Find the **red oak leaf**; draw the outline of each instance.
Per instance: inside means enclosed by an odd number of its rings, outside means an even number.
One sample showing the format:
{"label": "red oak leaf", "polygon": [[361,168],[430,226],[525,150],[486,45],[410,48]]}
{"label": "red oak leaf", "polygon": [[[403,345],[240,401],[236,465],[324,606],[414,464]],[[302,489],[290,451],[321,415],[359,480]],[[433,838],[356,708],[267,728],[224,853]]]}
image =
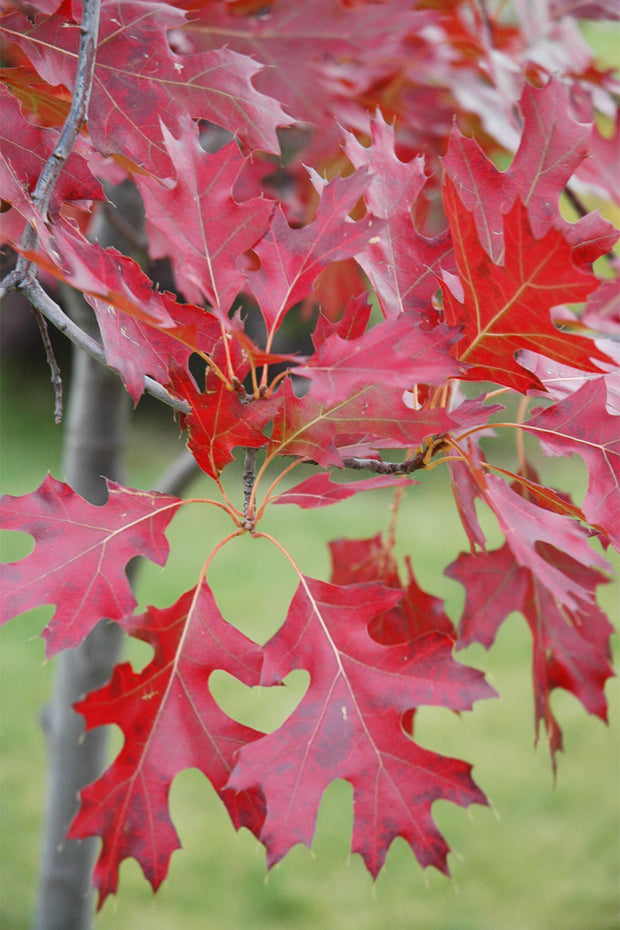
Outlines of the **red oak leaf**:
{"label": "red oak leaf", "polygon": [[235,790],[261,790],[268,810],[260,839],[266,846],[269,866],[280,860],[295,843],[312,843],[318,807],[324,791],[335,778],[348,779],[354,790],[354,820],[352,850],[360,853],[373,877],[380,871],[391,842],[400,835],[410,844],[420,863],[447,872],[447,844],[436,828],[430,812],[433,801],[444,798],[458,804],[485,803],[484,796],[471,780],[469,764],[421,749],[403,732],[402,715],[419,705],[430,704],[462,710],[494,693],[478,671],[458,665],[451,656],[452,638],[435,632],[405,644],[382,646],[371,638],[366,627],[374,615],[397,604],[401,594],[378,585],[335,586],[301,576],[285,624],[265,646],[261,684],[276,684],[297,667],[310,672],[310,685],[298,708],[278,730],[243,748],[228,786]]}
{"label": "red oak leaf", "polygon": [[[52,127],[56,128],[62,126],[69,112],[71,103],[71,94],[61,86],[51,86],[42,81],[25,56],[21,56],[19,67],[12,67],[0,68],[0,79],[9,87],[11,91],[21,102],[28,117],[38,126]],[[2,20],[0,20],[0,32],[2,32]],[[9,54],[12,61],[13,56]]]}
{"label": "red oak leaf", "polygon": [[589,300],[582,317],[582,322],[597,332],[610,335],[620,342],[620,282],[617,278],[602,281],[599,287]]}
{"label": "red oak leaf", "polygon": [[429,13],[408,9],[398,0],[387,0],[379,5],[367,2],[355,5],[329,0],[313,0],[311,16],[305,4],[290,4],[279,0],[259,9],[250,7],[246,16],[231,4],[186,5],[193,13],[184,31],[191,37],[197,48],[219,48],[223,44],[266,65],[256,81],[258,87],[282,101],[297,118],[333,131],[335,115],[349,115],[352,107],[351,82],[363,83],[360,92],[394,68],[393,62],[403,56],[405,36],[409,33],[414,34],[430,21]]}
{"label": "red oak leaf", "polygon": [[21,561],[0,565],[0,618],[3,623],[21,612],[41,605],[56,604],[56,611],[43,633],[48,657],[63,649],[78,646],[101,618],[117,619],[132,611],[136,604],[125,571],[126,565],[134,556],[143,555],[160,566],[166,562],[169,549],[165,531],[182,500],[157,493],[127,489],[108,481],[109,499],[105,506],[95,506],[86,501],[65,484],[48,475],[37,491],[18,497],[5,496],[1,499],[0,526],[5,529],[26,532],[35,538],[35,550]]}
{"label": "red oak leaf", "polygon": [[558,603],[568,609],[577,610],[582,601],[593,600],[593,592],[584,592],[579,582],[571,580],[562,570],[557,568],[555,556],[547,557],[549,552],[569,552],[573,558],[583,564],[610,571],[611,567],[607,560],[591,548],[587,531],[567,515],[543,508],[515,491],[495,475],[486,474],[482,491],[482,496],[493,511],[517,563],[531,572],[536,580],[545,586]]}
{"label": "red oak leaf", "polygon": [[[395,607],[377,614],[371,621],[368,628],[373,639],[385,645],[409,642],[429,632],[438,631],[453,637],[454,627],[444,608],[444,602],[422,590],[415,579],[410,558],[406,557],[408,580],[406,586],[402,584],[393,551],[380,534],[372,538],[355,540],[339,539],[329,543],[332,565],[331,584],[344,585],[375,581],[401,592],[401,599]],[[411,733],[411,725],[405,728]]]}
{"label": "red oak leaf", "polygon": [[449,218],[460,279],[461,292],[456,296],[446,284],[443,289],[446,322],[451,326],[464,325],[464,337],[455,348],[458,357],[472,366],[463,376],[466,380],[491,380],[523,392],[541,384],[514,359],[517,349],[529,349],[566,364],[591,371],[596,369],[595,361],[608,361],[591,340],[568,336],[554,325],[550,311],[559,305],[584,301],[600,285],[596,277],[577,268],[573,261],[573,247],[560,232],[552,228],[540,239],[533,238],[526,208],[517,199],[504,220],[505,251],[503,265],[496,264],[481,246],[472,213],[463,206],[451,180],[447,177],[444,187],[444,205]]}
{"label": "red oak leaf", "polygon": [[[24,213],[24,201],[29,204],[28,192],[32,192],[47,159],[57,142],[60,135],[58,130],[35,126],[26,120],[16,98],[0,84],[0,197],[6,202],[14,205],[18,211]],[[74,149],[66,162],[52,194],[48,215],[54,219],[64,202],[84,204],[92,200],[101,200],[105,198],[101,186],[91,173],[84,158]],[[26,219],[32,219],[32,212],[26,208]],[[3,215],[2,224],[4,229],[8,219]],[[15,242],[20,232],[14,232]]]}
{"label": "red oak leaf", "polygon": [[112,305],[127,314],[154,326],[172,331],[175,324],[168,311],[169,298],[154,290],[152,282],[135,261],[114,248],[103,248],[96,242],[89,242],[76,227],[61,217],[54,225],[52,232],[38,223],[40,246],[38,253],[26,253],[26,257],[35,262],[56,278],[69,284],[88,298],[92,297]]}
{"label": "red oak leaf", "polygon": [[566,455],[579,454],[588,466],[589,482],[582,508],[589,523],[601,529],[616,549],[620,550],[620,416],[610,415],[605,409],[607,393],[604,377],[588,382],[560,402],[534,415],[523,427],[538,437],[545,451],[552,455]]}
{"label": "red oak leaf", "polygon": [[179,138],[175,137],[162,125],[163,139],[177,178],[161,182],[151,176],[136,175],[135,180],[143,199],[148,222],[154,225],[164,237],[164,243],[151,252],[153,258],[170,256],[177,286],[190,301],[201,302],[205,296],[214,310],[226,317],[235,298],[244,285],[245,279],[237,264],[239,257],[266,233],[274,205],[262,197],[238,203],[234,200],[232,191],[236,179],[245,162],[234,141],[215,153],[209,154],[199,145],[198,128],[189,118],[179,119]]}
{"label": "red oak leaf", "polygon": [[589,145],[589,157],[580,166],[577,173],[579,180],[583,181],[604,199],[613,201],[620,207],[620,191],[618,183],[618,165],[620,161],[620,114],[616,113],[616,121],[614,134],[610,137],[603,136],[596,125],[593,125]]}
{"label": "red oak leaf", "polygon": [[209,387],[203,395],[198,391],[191,377],[186,371],[170,369],[170,391],[190,404],[191,412],[180,416],[182,428],[187,428],[189,432],[188,446],[200,467],[213,478],[217,478],[224,467],[233,460],[232,450],[237,447],[259,448],[267,444],[268,438],[262,431],[280,406],[278,396],[269,399],[263,398],[244,404],[235,392],[217,378],[212,379],[213,387]]}
{"label": "red oak leaf", "polygon": [[396,486],[406,486],[418,483],[410,479],[388,475],[351,482],[336,483],[332,481],[329,474],[323,473],[308,478],[289,490],[284,492],[272,501],[276,504],[294,504],[303,509],[308,509],[326,506],[343,501],[361,492]]}
{"label": "red oak leaf", "polygon": [[117,724],[126,739],[120,754],[104,774],[81,792],[81,806],[71,825],[69,837],[80,838],[95,834],[103,840],[92,883],[99,889],[99,909],[108,895],[117,891],[119,864],[126,858],[135,857],[155,891],[166,876],[171,853],[181,845],[169,815],[168,796],[172,780],[183,769],[195,767],[205,774],[228,808],[235,827],[245,826],[259,835],[265,810],[257,791],[234,795],[222,790],[229,777],[240,747],[263,735],[230,719],[218,706],[209,689],[210,672],[221,668],[249,686],[258,684],[261,649],[224,620],[205,581],[197,589],[186,592],[173,606],[162,610],[151,606],[141,616],[121,618],[120,623],[129,634],[153,646],[154,658],[141,672],[135,672],[127,662],[117,666],[109,683],[74,706],[85,718],[87,731],[102,725]]}
{"label": "red oak leaf", "polygon": [[[239,136],[249,147],[280,153],[275,127],[289,125],[294,121],[285,114],[278,102],[258,92],[251,80],[262,68],[259,64],[226,48],[193,55],[174,54],[169,44],[168,32],[185,24],[185,14],[167,4],[134,0],[103,0],[95,70],[89,109],[88,131],[95,147],[105,155],[119,153],[160,176],[169,175],[171,166],[162,135],[161,121],[178,137],[180,122],[188,113],[193,117],[207,119]],[[6,40],[14,42],[23,50],[43,79],[52,85],[62,84],[73,90],[76,72],[79,25],[73,18],[71,0],[65,0],[51,17],[35,16],[32,23],[17,11],[7,12],[0,21],[0,28]]]}
{"label": "red oak leaf", "polygon": [[411,388],[415,383],[442,384],[447,379],[459,374],[460,368],[449,352],[450,346],[459,338],[460,332],[440,325],[426,331],[421,325],[421,318],[410,312],[381,322],[357,338],[343,339],[336,331],[326,339],[308,363],[295,369],[295,374],[311,379],[311,395],[316,402],[331,403],[336,399],[351,393],[371,380],[380,380],[385,387]]}
{"label": "red oak leaf", "polygon": [[368,182],[367,172],[362,170],[346,178],[338,177],[326,184],[312,172],[313,182],[319,191],[320,198],[314,220],[305,227],[293,229],[289,226],[281,208],[277,207],[270,229],[254,249],[260,260],[260,269],[246,272],[248,287],[259,303],[270,338],[280,325],[285,314],[291,307],[309,294],[315,279],[328,264],[348,258],[360,252],[368,240],[380,226],[371,216],[354,223],[347,215],[355,206]]}
{"label": "red oak leaf", "polygon": [[369,211],[386,222],[379,235],[373,236],[357,260],[368,276],[375,290],[385,316],[391,318],[408,309],[427,311],[431,298],[438,288],[437,275],[441,261],[449,271],[452,265],[450,240],[447,233],[431,239],[417,233],[412,217],[412,209],[427,180],[424,170],[424,161],[421,155],[408,163],[403,163],[396,157],[394,149],[394,130],[378,114],[372,125],[372,145],[366,148],[351,134],[347,134],[344,150],[355,168],[368,167],[371,173],[364,200]]}
{"label": "red oak leaf", "polygon": [[318,317],[316,328],[312,336],[314,347],[318,350],[331,335],[337,334],[343,340],[360,338],[366,331],[372,311],[372,307],[369,301],[367,292],[348,299],[341,317],[337,322],[333,322],[322,313]]}
{"label": "red oak leaf", "polygon": [[310,392],[301,398],[296,397],[290,382],[286,382],[277,396],[281,396],[281,407],[274,421],[274,426],[269,445],[269,455],[281,454],[301,456],[317,462],[324,467],[343,466],[342,456],[364,454],[369,450],[385,448],[416,448],[429,436],[446,433],[454,424],[448,413],[442,408],[414,410],[405,405],[402,390],[387,388],[374,384],[362,386],[339,402],[325,404],[315,401]]}
{"label": "red oak leaf", "polygon": [[504,173],[498,170],[475,141],[464,137],[455,127],[451,133],[448,153],[442,160],[443,169],[453,182],[460,199],[474,217],[480,242],[487,253],[496,263],[500,263],[504,248],[503,218],[518,197],[527,208],[534,237],[540,238],[552,227],[566,229],[569,225],[562,217],[559,210],[560,195],[570,178],[587,154],[590,126],[578,122],[572,115],[568,88],[560,80],[551,80],[544,88],[535,88],[526,84],[519,104],[523,119],[521,143],[510,167]]}
{"label": "red oak leaf", "polygon": [[193,350],[207,354],[211,353],[216,342],[221,336],[221,326],[214,316],[201,307],[179,304],[174,296],[165,292],[157,292],[157,298],[165,308],[174,324],[174,328],[169,330],[156,328],[141,320],[120,311],[113,305],[89,296],[86,300],[94,309],[104,346],[107,363],[118,370],[130,396],[136,404],[144,391],[144,376],[149,375],[165,386],[169,383],[169,371],[171,363],[177,368],[186,366]]}
{"label": "red oak leaf", "polygon": [[546,729],[554,767],[556,752],[562,749],[562,731],[551,709],[550,698],[555,687],[568,690],[579,699],[587,711],[607,720],[607,705],[604,689],[605,682],[611,675],[609,638],[614,629],[594,602],[595,586],[608,581],[606,577],[574,560],[571,556],[545,546],[544,554],[573,586],[577,584],[585,596],[574,611],[563,605],[531,571],[519,565],[509,546],[505,544],[500,550],[473,555],[464,553],[445,571],[446,575],[462,583],[466,591],[466,601],[459,628],[458,649],[477,641],[488,649],[493,643],[500,625],[514,611],[520,611],[526,619],[533,637],[533,675],[535,694],[535,721],[537,733],[542,720]]}

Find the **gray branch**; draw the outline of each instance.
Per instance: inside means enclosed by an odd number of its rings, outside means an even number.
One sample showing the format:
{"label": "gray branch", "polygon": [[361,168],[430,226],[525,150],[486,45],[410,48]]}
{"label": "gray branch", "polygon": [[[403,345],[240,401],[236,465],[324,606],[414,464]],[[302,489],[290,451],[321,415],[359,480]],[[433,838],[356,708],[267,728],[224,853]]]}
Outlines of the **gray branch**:
{"label": "gray branch", "polygon": [[367,470],[378,474],[387,475],[407,475],[414,471],[422,469],[426,466],[426,452],[420,452],[416,456],[399,463],[367,458],[353,457],[346,457],[343,459],[344,467],[356,470]]}
{"label": "gray branch", "polygon": [[[25,278],[20,283],[20,288],[33,306],[38,311],[77,347],[82,349],[91,357],[106,367],[110,367],[107,362],[103,346],[74,322],[46,292],[35,278]],[[146,392],[165,404],[182,412],[188,413],[190,409],[186,403],[171,396],[161,384],[149,376],[145,376],[144,383]]]}

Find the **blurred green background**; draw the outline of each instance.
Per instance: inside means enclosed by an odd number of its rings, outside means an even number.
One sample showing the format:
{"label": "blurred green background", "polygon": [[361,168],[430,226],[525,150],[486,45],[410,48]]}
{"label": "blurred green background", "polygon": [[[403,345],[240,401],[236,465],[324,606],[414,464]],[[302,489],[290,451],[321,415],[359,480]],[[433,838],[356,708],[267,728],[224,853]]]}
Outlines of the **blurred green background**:
{"label": "blurred green background", "polygon": [[[416,734],[423,746],[475,763],[474,776],[493,806],[464,810],[439,801],[432,810],[452,849],[449,860],[452,882],[430,869],[423,873],[404,841],[396,840],[375,885],[357,856],[350,856],[351,790],[347,784],[336,782],[323,797],[313,851],[298,846],[267,876],[261,846],[245,831],[235,834],[210,786],[196,770],[183,773],[174,781],[171,797],[172,813],[184,847],[173,855],[168,879],[154,898],[135,861],[122,864],[119,895],[109,899],[94,925],[97,930],[179,930],[210,930],[239,927],[350,930],[611,930],[618,927],[620,698],[617,681],[609,681],[610,728],[588,715],[572,696],[559,692],[552,701],[565,734],[565,754],[559,757],[559,778],[554,789],[546,743],[534,747],[529,633],[520,615],[507,621],[491,653],[473,646],[457,658],[484,669],[500,696],[459,717],[445,710],[422,708]],[[44,607],[6,625],[1,634],[1,898],[2,930],[28,929],[35,889],[46,758],[38,717],[50,691],[55,661],[45,663],[40,631],[53,609]],[[282,622],[296,581],[287,563],[268,542],[243,537],[226,546],[214,559],[208,576],[224,615],[257,640],[267,639]],[[2,489],[19,494],[37,487],[48,469],[59,478],[61,429],[53,425],[51,392],[45,378],[6,363],[2,383]],[[421,586],[446,599],[450,614],[457,619],[463,602],[462,587],[441,575],[446,565],[466,545],[442,467],[421,475],[421,484],[410,490],[399,517],[400,555],[410,551]],[[306,573],[324,579],[330,575],[326,541],[341,536],[364,537],[388,527],[391,493],[376,492],[320,511],[305,512],[289,507],[271,507],[262,525],[288,547]],[[212,508],[186,508],[170,530],[172,554],[166,569],[146,565],[139,582],[140,603],[168,604],[193,584],[204,556],[230,528],[227,516]],[[147,488],[178,452],[177,431],[169,415],[148,405],[136,414],[128,460],[129,484]],[[215,685],[218,699],[233,715],[262,728],[274,728],[299,699],[305,685],[303,672],[293,676],[287,694],[274,696],[231,683],[223,673]],[[579,495],[585,490],[586,472],[579,458],[565,463],[538,460],[544,476]],[[4,534],[3,559],[17,559],[30,551],[31,541],[23,534]],[[618,582],[603,589],[602,604],[618,620]],[[241,498],[240,470],[233,467],[227,488],[235,501]],[[506,434],[498,453],[507,463],[514,458],[513,440]],[[148,647],[131,644],[131,658],[137,663],[148,661]],[[196,482],[190,493],[212,495],[208,481]],[[115,731],[112,742],[117,750],[121,740]]]}

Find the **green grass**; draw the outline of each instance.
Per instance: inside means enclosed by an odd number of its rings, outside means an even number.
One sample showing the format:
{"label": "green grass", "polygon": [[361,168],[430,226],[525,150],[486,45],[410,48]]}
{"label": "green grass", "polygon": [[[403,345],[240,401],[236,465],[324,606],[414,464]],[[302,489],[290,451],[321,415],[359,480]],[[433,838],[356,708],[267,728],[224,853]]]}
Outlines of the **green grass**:
{"label": "green grass", "polygon": [[[564,730],[566,754],[560,758],[558,783],[554,789],[545,741],[535,750],[528,635],[523,619],[515,615],[504,626],[491,653],[472,646],[458,658],[485,669],[501,697],[460,716],[438,709],[421,709],[416,732],[422,745],[475,763],[474,775],[493,806],[465,811],[440,801],[432,810],[453,851],[449,858],[452,882],[432,870],[422,872],[404,841],[396,840],[375,885],[357,856],[350,856],[351,788],[336,782],[322,800],[313,852],[298,846],[267,877],[260,845],[245,831],[235,834],[210,786],[197,771],[184,772],[173,782],[171,809],[184,849],[173,855],[168,880],[154,899],[134,860],[122,865],[119,896],[109,900],[94,924],[95,930],[179,930],[212,930],[216,928],[368,930],[607,930],[618,927],[619,796],[619,693],[616,681],[608,683],[611,728],[589,716],[571,695],[557,694],[553,702]],[[27,930],[35,888],[46,754],[37,718],[51,687],[55,662],[43,663],[43,644],[38,635],[52,608],[44,608],[10,623],[1,633],[2,872],[1,925],[8,930]],[[224,615],[257,640],[267,639],[281,624],[296,580],[288,564],[268,542],[242,537],[223,548],[214,559],[208,576]],[[438,469],[410,492],[399,522],[422,585],[445,598],[455,618],[464,600],[461,586],[442,577],[443,567],[465,545],[462,531]],[[390,495],[377,493],[335,507],[307,513],[285,507],[272,507],[263,527],[284,543],[309,575],[326,578],[330,572],[325,541],[342,535],[367,536],[388,525]],[[5,403],[3,418],[3,490],[19,494],[38,486],[48,468],[60,478],[59,432],[51,422],[51,399],[35,390],[19,404]],[[149,565],[140,577],[140,603],[167,604],[192,585],[205,554],[229,528],[226,516],[212,508],[197,507],[182,513],[171,529],[172,555],[165,570]],[[236,717],[266,728],[275,727],[300,697],[307,679],[299,672],[286,696],[245,688],[219,675],[217,698]],[[146,417],[135,434],[131,454],[131,482],[146,487],[174,453],[173,443]],[[579,462],[570,462],[560,476],[560,483],[583,488],[584,474]],[[3,558],[17,558],[29,550],[23,536],[8,534]],[[617,614],[618,584],[603,591],[606,609]],[[148,649],[131,646],[134,662],[146,662]],[[237,500],[241,492],[238,470],[228,488]],[[192,490],[209,493],[206,482]]]}

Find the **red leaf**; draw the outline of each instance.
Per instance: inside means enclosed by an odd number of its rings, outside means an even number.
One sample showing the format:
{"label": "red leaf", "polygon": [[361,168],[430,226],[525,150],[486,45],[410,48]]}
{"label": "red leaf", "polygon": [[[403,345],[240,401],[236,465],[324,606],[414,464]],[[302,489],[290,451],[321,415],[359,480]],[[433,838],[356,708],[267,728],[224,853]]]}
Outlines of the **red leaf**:
{"label": "red leaf", "polygon": [[286,312],[295,304],[308,295],[317,276],[330,263],[348,258],[360,252],[379,224],[370,217],[354,222],[348,218],[348,213],[354,208],[368,181],[366,171],[359,171],[347,178],[338,177],[327,184],[312,172],[313,182],[321,195],[314,220],[303,228],[291,229],[281,208],[277,208],[270,229],[254,249],[261,262],[260,270],[247,272],[248,287],[259,303],[270,338],[278,328]]}
{"label": "red leaf", "polygon": [[[0,84],[0,195],[3,200],[14,205],[28,220],[32,219],[32,212],[27,192],[32,192],[47,159],[57,142],[60,135],[59,131],[33,125],[25,119],[17,99]],[[86,205],[88,201],[105,199],[101,186],[89,170],[85,160],[79,152],[79,143],[66,162],[52,194],[48,214],[53,218],[57,216],[64,201]],[[3,228],[8,219],[4,215],[2,220]]]}
{"label": "red leaf", "polygon": [[460,199],[475,219],[479,240],[486,252],[496,263],[500,263],[504,249],[503,218],[518,197],[528,210],[533,235],[539,239],[552,227],[566,230],[569,226],[559,212],[559,200],[565,186],[586,156],[590,127],[577,121],[572,115],[568,89],[560,80],[551,80],[544,88],[535,88],[526,84],[519,104],[523,119],[521,143],[510,167],[503,173],[497,169],[474,140],[467,139],[455,128],[451,133],[448,153],[442,160],[443,168],[454,184]]}
{"label": "red leaf", "polygon": [[276,504],[294,504],[303,509],[308,509],[326,506],[340,502],[354,496],[360,492],[380,489],[387,487],[412,485],[418,483],[411,479],[395,476],[381,476],[352,482],[340,483],[332,482],[329,474],[323,473],[311,477],[289,490],[284,492],[272,501]]}
{"label": "red leaf", "polygon": [[[395,607],[377,614],[370,622],[368,629],[372,638],[385,646],[412,641],[429,632],[438,631],[453,637],[454,631],[452,622],[445,612],[444,602],[421,589],[414,576],[411,560],[406,558],[408,582],[403,588],[392,549],[379,534],[373,538],[356,540],[340,539],[329,543],[332,565],[331,584],[345,585],[375,581],[400,591],[401,599]],[[407,731],[411,733],[411,726],[406,726]]]}
{"label": "red leaf", "polygon": [[[393,67],[394,56],[403,56],[405,36],[409,33],[414,34],[428,22],[429,14],[404,8],[400,0],[386,0],[380,4],[365,3],[361,6],[327,0],[313,0],[311,13],[305,4],[274,3],[263,7],[250,6],[246,16],[232,4],[188,5],[193,15],[185,30],[199,48],[219,48],[223,44],[267,65],[257,78],[257,86],[283,102],[295,117],[332,131],[338,115],[350,116],[353,103],[350,83],[361,83],[360,94],[377,78],[383,77],[387,68]],[[355,107],[355,122],[362,118],[363,106]]]}
{"label": "red leaf", "polygon": [[514,491],[504,481],[489,473],[485,478],[483,497],[492,509],[509,546],[518,564],[530,570],[537,581],[543,584],[560,604],[575,611],[584,599],[593,600],[594,594],[584,594],[578,582],[573,583],[556,564],[556,559],[547,557],[548,551],[569,552],[576,562],[606,570],[612,570],[609,562],[591,548],[587,532],[568,516],[542,508]]}
{"label": "red leaf", "polygon": [[262,432],[280,405],[277,398],[261,398],[248,404],[243,404],[239,397],[217,378],[213,379],[214,386],[201,394],[188,374],[179,369],[170,371],[171,379],[170,384],[172,393],[191,404],[191,413],[181,415],[181,425],[189,430],[188,446],[200,467],[213,478],[217,478],[224,467],[233,460],[232,450],[237,447],[259,448],[267,443],[269,438]]}
{"label": "red leaf", "polygon": [[322,313],[318,317],[316,328],[312,336],[314,346],[317,351],[330,336],[336,334],[343,340],[355,339],[363,335],[366,331],[372,311],[372,307],[369,301],[367,292],[348,299],[341,317],[337,322],[333,322]]}
{"label": "red leaf", "polygon": [[255,791],[235,796],[223,791],[240,747],[263,735],[230,719],[219,707],[208,689],[211,671],[222,668],[250,687],[258,683],[261,649],[223,619],[205,581],[197,589],[186,592],[173,606],[162,610],[150,606],[141,616],[123,618],[120,622],[129,634],[153,646],[154,659],[138,674],[127,662],[117,666],[109,683],[74,706],[85,717],[87,730],[103,725],[117,724],[125,737],[122,750],[110,768],[99,779],[81,792],[81,807],[70,828],[70,838],[99,835],[103,842],[92,880],[99,891],[99,909],[108,895],[117,891],[119,864],[126,858],[135,857],[155,891],[166,876],[171,853],[181,846],[169,815],[168,796],[172,780],[183,769],[195,767],[205,774],[228,808],[235,827],[246,826],[258,835],[263,821],[263,801]]}
{"label": "red leaf", "polygon": [[454,425],[444,408],[412,410],[403,402],[403,390],[384,388],[373,384],[363,386],[341,401],[327,404],[315,401],[310,392],[300,399],[295,396],[289,381],[278,394],[281,398],[281,408],[274,421],[274,426],[269,446],[269,454],[295,455],[313,460],[326,467],[343,465],[342,455],[368,454],[369,449],[417,447],[429,436],[445,433]]}
{"label": "red leaf", "polygon": [[359,337],[344,339],[336,332],[326,339],[308,363],[295,369],[295,374],[311,379],[311,393],[313,400],[329,404],[372,381],[380,381],[384,387],[411,388],[415,383],[438,384],[459,374],[460,368],[449,353],[449,347],[459,338],[459,332],[440,325],[426,332],[420,324],[420,318],[412,313],[403,313],[394,319],[384,320]]}
{"label": "red leaf", "polygon": [[232,191],[236,179],[245,162],[234,141],[214,154],[207,154],[199,144],[198,127],[186,117],[179,120],[179,137],[175,137],[162,125],[163,139],[176,175],[175,179],[161,182],[150,176],[136,175],[135,180],[144,201],[147,220],[164,235],[166,248],[151,252],[153,258],[170,255],[177,285],[189,301],[201,302],[205,296],[215,310],[226,316],[235,298],[244,285],[245,279],[236,264],[241,255],[261,238],[267,229],[274,205],[262,197],[238,203],[234,200]]}
{"label": "red leaf", "polygon": [[[179,55],[171,51],[167,33],[185,23],[185,14],[168,5],[134,0],[103,0],[95,72],[89,109],[88,131],[95,147],[105,155],[120,153],[161,176],[169,174],[171,165],[162,134],[162,121],[178,138],[180,124],[187,114],[211,121],[237,135],[250,147],[280,153],[275,127],[290,125],[293,121],[284,112],[279,103],[257,91],[251,80],[262,68],[259,64],[226,48],[194,55]],[[63,84],[72,90],[75,80],[79,26],[73,18],[71,0],[64,0],[53,15],[45,18],[35,15],[33,24],[16,11],[8,12],[0,22],[0,29],[27,54],[39,74],[51,85]]]}
{"label": "red leaf", "polygon": [[169,372],[171,364],[176,368],[186,367],[193,349],[206,354],[211,352],[216,342],[221,336],[221,326],[212,314],[200,307],[179,304],[173,296],[165,292],[157,292],[156,300],[165,308],[174,324],[174,328],[161,330],[121,311],[111,304],[93,297],[86,297],[87,301],[94,309],[105,350],[107,363],[118,370],[131,397],[136,404],[144,391],[144,376],[149,375],[165,386],[169,385]]}
{"label": "red leaf", "polygon": [[1,500],[0,521],[1,528],[29,533],[35,540],[35,551],[20,561],[0,565],[0,618],[3,623],[22,612],[46,604],[55,604],[57,609],[43,633],[48,657],[63,649],[78,646],[101,618],[118,619],[134,609],[136,603],[125,572],[126,565],[134,556],[141,555],[160,565],[166,562],[169,549],[165,531],[182,500],[153,492],[130,490],[108,481],[109,498],[105,506],[95,506],[85,501],[67,485],[48,476],[37,490],[21,497],[4,496]]}
{"label": "red leaf", "polygon": [[52,232],[39,225],[40,251],[36,253],[27,253],[27,257],[58,279],[67,283],[85,295],[108,303],[139,320],[164,329],[173,330],[175,325],[165,304],[170,300],[153,288],[152,282],[135,261],[114,248],[103,248],[96,242],[89,242],[74,225],[61,218],[54,225]]}
{"label": "red leaf", "polygon": [[589,479],[588,488],[582,507],[588,521],[593,525],[602,529],[616,549],[620,550],[620,417],[608,414],[605,408],[606,398],[605,378],[598,378],[585,384],[562,401],[535,415],[522,427],[537,436],[548,453],[554,455],[566,455],[579,454],[584,460],[588,468]]}
{"label": "red leaf", "polygon": [[407,644],[381,646],[368,635],[367,625],[374,615],[397,604],[401,594],[378,585],[336,586],[302,577],[284,625],[264,647],[265,660],[260,683],[276,684],[297,667],[310,672],[310,686],[300,705],[280,729],[241,750],[229,787],[235,790],[259,789],[266,799],[267,813],[260,839],[267,847],[268,864],[273,865],[296,843],[312,844],[318,806],[325,788],[336,778],[348,779],[354,790],[354,820],[352,850],[360,853],[373,877],[380,871],[391,842],[399,835],[408,841],[420,863],[447,872],[447,844],[435,826],[429,809],[435,800],[446,799],[463,806],[486,801],[470,777],[470,765],[423,750],[406,735],[400,722],[404,713],[423,703],[463,710],[493,693],[479,672],[459,665],[451,658],[451,638],[435,632]]}
{"label": "red leaf", "polygon": [[412,209],[426,182],[423,157],[419,156],[409,163],[403,163],[396,157],[394,149],[394,129],[386,124],[379,113],[372,123],[372,145],[367,148],[361,145],[353,134],[347,134],[344,150],[355,168],[368,167],[371,173],[369,186],[363,197],[369,212],[385,221],[382,230],[371,239],[358,260],[373,285],[385,316],[391,318],[408,309],[427,311],[431,298],[438,288],[437,276],[441,261],[448,268],[452,266],[449,236],[444,234],[433,239],[422,236],[415,228],[412,217]]}
{"label": "red leaf", "polygon": [[560,687],[573,693],[588,711],[606,721],[607,705],[604,690],[605,681],[611,676],[609,638],[614,629],[594,602],[595,587],[609,580],[598,572],[579,564],[569,555],[544,547],[545,556],[563,576],[584,593],[574,611],[562,604],[540,580],[526,568],[519,566],[509,546],[505,545],[500,549],[490,553],[462,554],[446,571],[446,575],[462,583],[466,591],[466,602],[459,629],[459,649],[475,641],[489,649],[502,622],[515,610],[521,611],[528,623],[533,637],[533,674],[535,694],[535,724],[538,732],[540,720],[544,722],[555,769],[555,753],[562,748],[562,732],[551,708],[550,699],[553,689]]}
{"label": "red leaf", "polygon": [[503,265],[494,263],[480,244],[473,216],[459,199],[449,177],[444,185],[444,203],[450,222],[462,290],[457,297],[444,285],[445,320],[452,326],[463,324],[465,336],[455,348],[459,358],[472,366],[463,377],[469,380],[491,380],[525,393],[532,386],[541,387],[536,378],[514,360],[517,349],[529,349],[566,364],[586,370],[596,370],[595,360],[607,360],[592,341],[571,337],[557,329],[552,320],[551,310],[561,304],[585,301],[600,283],[594,276],[577,268],[573,262],[573,248],[559,232],[552,228],[540,239],[533,238],[526,210],[518,199],[504,219],[505,256]]}

